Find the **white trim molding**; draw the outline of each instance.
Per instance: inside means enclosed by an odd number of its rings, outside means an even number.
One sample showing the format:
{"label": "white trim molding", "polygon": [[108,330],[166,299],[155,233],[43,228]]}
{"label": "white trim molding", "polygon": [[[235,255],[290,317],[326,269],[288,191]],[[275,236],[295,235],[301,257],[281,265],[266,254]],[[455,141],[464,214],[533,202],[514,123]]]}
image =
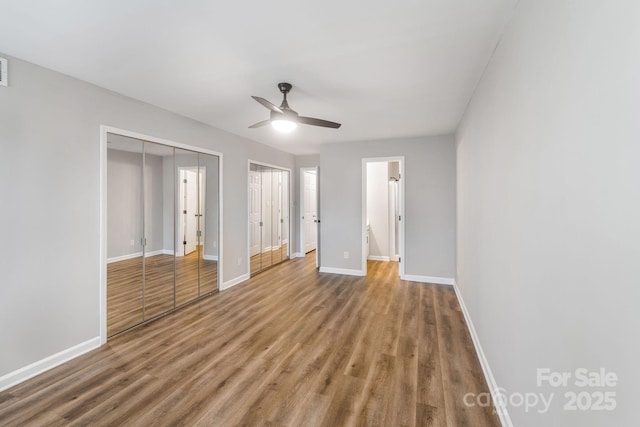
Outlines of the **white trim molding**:
{"label": "white trim molding", "polygon": [[508,413],[506,406],[502,405],[499,408],[496,403],[504,400],[499,394],[499,388],[490,368],[488,361],[480,343],[480,341],[474,326],[459,289],[457,285],[454,285],[454,289],[471,337],[479,360],[494,403],[497,414],[503,427],[513,427],[513,424]]}
{"label": "white trim molding", "polygon": [[376,261],[383,261],[387,262],[390,261],[390,257],[386,256],[368,255],[367,259],[369,260]]}
{"label": "white trim molding", "polygon": [[401,280],[416,282],[437,284],[444,285],[455,285],[455,279],[451,278],[447,278],[430,276],[415,275],[405,274],[401,274]]}
{"label": "white trim molding", "polygon": [[296,253],[292,253],[291,258],[304,258],[305,256],[305,254],[300,252],[294,252]]}
{"label": "white trim molding", "polygon": [[98,336],[52,355],[0,377],[0,391],[5,390],[57,366],[101,346],[101,338]]}
{"label": "white trim molding", "polygon": [[218,256],[216,255],[203,255],[203,259],[205,260],[214,261],[218,261]]}
{"label": "white trim molding", "polygon": [[366,272],[362,271],[363,270],[348,269],[328,267],[320,267],[319,271],[321,272],[319,273],[326,273],[346,275],[359,276],[366,276]]}
{"label": "white trim molding", "polygon": [[250,277],[250,273],[246,273],[242,275],[228,281],[224,282],[223,283],[220,288],[221,291],[224,290],[228,289],[243,282],[247,281]]}

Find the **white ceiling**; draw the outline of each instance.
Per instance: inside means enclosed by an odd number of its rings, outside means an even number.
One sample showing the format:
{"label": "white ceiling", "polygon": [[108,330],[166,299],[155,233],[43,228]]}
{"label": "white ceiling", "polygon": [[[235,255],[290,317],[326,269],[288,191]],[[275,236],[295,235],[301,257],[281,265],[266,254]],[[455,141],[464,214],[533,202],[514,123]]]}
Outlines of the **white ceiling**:
{"label": "white ceiling", "polygon": [[[297,154],[318,152],[321,143],[383,139],[449,133],[454,131],[505,24],[517,0],[315,0],[227,1],[197,0],[56,0],[3,1],[0,10],[0,52],[15,56],[243,136]],[[249,97],[255,94],[279,105],[282,97],[276,86],[281,80],[294,84],[288,103],[300,114],[343,123],[339,130],[300,126],[290,136],[278,133],[268,126],[248,130],[249,125],[268,118],[268,111]]]}

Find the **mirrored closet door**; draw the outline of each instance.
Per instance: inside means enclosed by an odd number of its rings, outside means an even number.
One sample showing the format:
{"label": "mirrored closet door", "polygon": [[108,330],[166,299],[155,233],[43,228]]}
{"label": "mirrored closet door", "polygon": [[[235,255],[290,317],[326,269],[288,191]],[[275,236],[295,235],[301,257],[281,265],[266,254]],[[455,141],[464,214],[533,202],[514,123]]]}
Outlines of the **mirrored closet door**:
{"label": "mirrored closet door", "polygon": [[186,150],[109,133],[107,139],[107,337],[111,336],[158,317],[218,290],[219,181],[219,160],[217,156]]}
{"label": "mirrored closet door", "polygon": [[250,270],[252,275],[262,271],[289,258],[289,171],[252,163],[249,168],[249,236]]}

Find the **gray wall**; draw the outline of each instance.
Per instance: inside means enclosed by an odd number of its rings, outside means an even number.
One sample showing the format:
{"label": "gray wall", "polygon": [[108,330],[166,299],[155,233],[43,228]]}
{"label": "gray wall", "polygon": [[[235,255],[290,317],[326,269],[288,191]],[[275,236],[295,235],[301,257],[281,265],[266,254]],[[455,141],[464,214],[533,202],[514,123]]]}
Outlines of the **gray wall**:
{"label": "gray wall", "polygon": [[[139,241],[142,235],[142,154],[111,149],[107,149],[107,180],[108,184],[107,193],[107,258],[111,258],[134,254],[143,252]],[[163,161],[161,156],[145,154],[145,196],[146,200],[144,212],[145,216],[145,235],[147,239],[146,251],[150,252],[163,249]]]}
{"label": "gray wall", "polygon": [[[498,385],[510,392],[556,393],[550,413],[544,415],[514,407],[508,408],[515,426],[632,426],[638,423],[637,398],[640,393],[639,344],[640,256],[640,56],[637,51],[640,39],[640,1],[614,1],[522,0],[475,94],[457,134],[458,190],[458,284]],[[602,367],[619,375],[617,388],[536,387],[536,369],[541,368],[571,372],[582,367],[594,370]],[[606,390],[617,392],[617,408],[613,411],[564,411],[565,391],[590,392]]]}
{"label": "gray wall", "polygon": [[[453,278],[455,273],[455,147],[453,136],[329,144],[321,146],[320,165],[321,221],[321,267],[362,270],[362,159],[372,157],[405,156],[405,174],[406,196],[404,217],[406,242],[405,262],[406,274]],[[349,251],[349,259],[342,258],[345,251]]]}
{"label": "gray wall", "polygon": [[142,164],[143,158],[142,153],[136,153],[107,149],[107,165],[108,173],[107,202],[108,206],[107,213],[107,259],[142,252],[140,241],[143,226],[142,213]]}
{"label": "gray wall", "polygon": [[99,303],[100,181],[99,125],[107,125],[218,151],[224,153],[224,281],[247,274],[247,214],[248,158],[294,168],[294,156],[242,138],[55,72],[9,57],[11,80],[9,87],[0,87],[0,183],[0,200],[13,208],[0,210],[1,235],[4,241],[13,243],[0,247],[0,269],[2,273],[0,291],[0,324],[13,326],[0,328],[0,376],[99,335]]}

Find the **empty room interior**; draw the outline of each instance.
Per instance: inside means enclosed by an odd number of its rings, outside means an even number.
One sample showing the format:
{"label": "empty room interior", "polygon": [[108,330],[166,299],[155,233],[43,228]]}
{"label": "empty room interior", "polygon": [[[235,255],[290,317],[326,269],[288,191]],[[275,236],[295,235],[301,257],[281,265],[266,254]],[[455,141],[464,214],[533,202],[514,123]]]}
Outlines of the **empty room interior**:
{"label": "empty room interior", "polygon": [[629,0],[425,0],[220,2],[220,1],[0,1],[0,426],[174,426],[637,426],[634,398],[640,395],[640,315],[636,306],[640,296],[640,2]]}

